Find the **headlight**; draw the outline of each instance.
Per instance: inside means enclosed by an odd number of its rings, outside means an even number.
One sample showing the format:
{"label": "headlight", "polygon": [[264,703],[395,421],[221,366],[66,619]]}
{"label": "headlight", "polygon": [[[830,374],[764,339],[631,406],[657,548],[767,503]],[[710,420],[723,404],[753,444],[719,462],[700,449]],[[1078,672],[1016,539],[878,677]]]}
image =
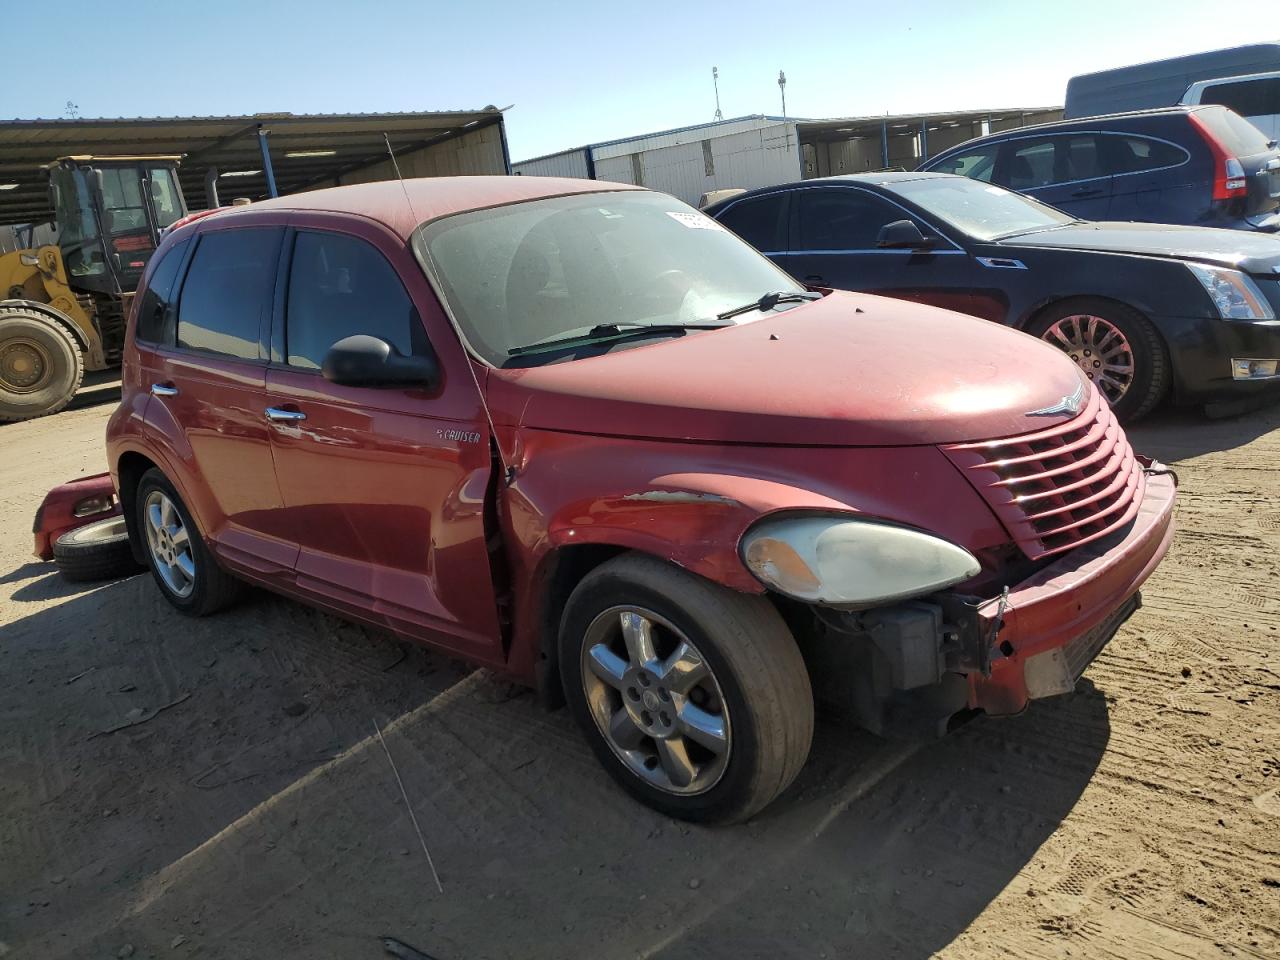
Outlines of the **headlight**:
{"label": "headlight", "polygon": [[924,533],[879,522],[822,517],[767,520],[749,530],[742,540],[742,557],[747,568],[765,584],[795,599],[834,605],[873,605],[926,594],[966,580],[977,574],[981,567],[973,555],[956,545]]}
{"label": "headlight", "polygon": [[1275,315],[1270,304],[1250,277],[1237,270],[1188,263],[1187,266],[1202,284],[1213,301],[1220,316],[1225,319],[1255,320],[1274,319]]}

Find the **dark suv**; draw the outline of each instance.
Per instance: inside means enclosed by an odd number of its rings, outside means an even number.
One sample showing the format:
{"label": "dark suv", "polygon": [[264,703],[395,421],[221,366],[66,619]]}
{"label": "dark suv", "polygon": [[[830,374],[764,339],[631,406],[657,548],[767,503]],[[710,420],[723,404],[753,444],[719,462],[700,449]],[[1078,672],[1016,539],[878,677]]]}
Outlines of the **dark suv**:
{"label": "dark suv", "polygon": [[1083,219],[1136,221],[1274,231],[1280,229],[1280,150],[1264,134],[1229,108],[1215,106],[1181,107],[1086,118],[1023,128],[969,141],[930,159],[919,168],[923,171],[958,174],[1020,191]]}

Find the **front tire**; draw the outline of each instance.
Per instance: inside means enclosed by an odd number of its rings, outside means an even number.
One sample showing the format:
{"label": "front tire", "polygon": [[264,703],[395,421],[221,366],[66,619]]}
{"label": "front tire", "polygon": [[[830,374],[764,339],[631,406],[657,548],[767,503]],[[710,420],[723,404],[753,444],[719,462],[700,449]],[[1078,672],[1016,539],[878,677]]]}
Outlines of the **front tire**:
{"label": "front tire", "polygon": [[61,575],[69,581],[84,582],[111,579],[132,575],[140,571],[141,567],[132,553],[123,516],[114,516],[89,523],[66,532],[55,541],[52,547],[53,558]]}
{"label": "front tire", "polygon": [[15,422],[59,412],[72,400],[82,381],[84,370],[82,353],[70,333],[44,315],[31,310],[19,308],[0,308],[0,422]]}
{"label": "front tire", "polygon": [[139,482],[134,503],[135,519],[145,545],[152,574],[163,595],[179,611],[192,616],[206,616],[233,604],[241,595],[245,585],[218,566],[181,498],[166,476],[158,468],[152,468],[143,475]]}
{"label": "front tire", "polygon": [[630,553],[609,561],[589,573],[571,594],[562,619],[559,652],[562,679],[568,703],[597,757],[618,783],[641,802],[671,817],[698,822],[734,822],[748,819],[773,801],[797,776],[807,757],[813,736],[814,708],[809,678],[795,640],[776,610],[765,598],[740,594],[650,557]]}
{"label": "front tire", "polygon": [[1132,422],[1146,415],[1163,399],[1170,382],[1170,366],[1163,341],[1153,326],[1142,314],[1120,303],[1100,298],[1081,297],[1051,305],[1034,319],[1026,331],[1066,353],[1099,390],[1120,422]]}

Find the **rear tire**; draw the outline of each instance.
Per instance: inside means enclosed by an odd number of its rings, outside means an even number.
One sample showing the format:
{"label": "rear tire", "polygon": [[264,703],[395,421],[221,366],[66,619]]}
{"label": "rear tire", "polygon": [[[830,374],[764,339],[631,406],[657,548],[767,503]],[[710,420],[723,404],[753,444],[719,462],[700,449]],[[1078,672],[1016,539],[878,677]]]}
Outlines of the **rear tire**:
{"label": "rear tire", "polygon": [[179,612],[196,617],[212,614],[232,604],[241,597],[245,589],[244,583],[220,568],[204,541],[190,513],[168,478],[156,467],[143,474],[137,486],[133,507],[138,531],[145,546],[152,574],[163,595]]}
{"label": "rear tire", "polygon": [[78,345],[67,330],[36,310],[0,307],[0,422],[14,422],[51,414],[63,409],[73,398],[81,383],[84,371],[83,358]]}
{"label": "rear tire", "polygon": [[143,569],[132,553],[124,518],[116,516],[92,522],[64,533],[52,544],[53,557],[60,573],[66,580],[79,582],[111,579],[132,575]]}
{"label": "rear tire", "polygon": [[571,594],[562,619],[558,659],[567,700],[598,759],[619,784],[641,802],[669,816],[696,822],[733,822],[749,819],[789,787],[807,759],[814,730],[814,703],[808,675],[795,639],[774,607],[764,597],[741,594],[644,555],[626,553],[591,571]]}
{"label": "rear tire", "polygon": [[[1079,297],[1050,305],[1028,325],[1027,331],[1067,354],[1090,379],[1108,401],[1115,416],[1121,422],[1135,422],[1156,407],[1166,394],[1171,378],[1170,365],[1163,340],[1149,320],[1136,310],[1111,300],[1093,297]],[[1109,361],[1124,363],[1126,356],[1131,362],[1131,371],[1121,393],[1114,390],[1115,379],[1104,377]],[[1090,335],[1090,321],[1095,332]]]}

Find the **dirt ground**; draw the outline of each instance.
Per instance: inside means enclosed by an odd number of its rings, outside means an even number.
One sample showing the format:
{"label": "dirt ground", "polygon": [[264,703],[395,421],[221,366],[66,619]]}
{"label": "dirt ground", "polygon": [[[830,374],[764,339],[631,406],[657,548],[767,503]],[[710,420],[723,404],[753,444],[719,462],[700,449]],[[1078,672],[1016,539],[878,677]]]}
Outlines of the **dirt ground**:
{"label": "dirt ground", "polygon": [[[821,723],[812,760],[793,789],[754,823],[733,829],[696,829],[664,819],[624,797],[599,769],[565,713],[543,713],[529,695],[461,665],[266,594],[213,619],[189,621],[167,608],[147,575],[88,588],[67,583],[29,556],[31,515],[50,485],[103,468],[101,435],[111,406],[89,406],[38,422],[0,427],[0,957],[370,958],[384,956],[382,936],[392,936],[439,960],[495,958],[1060,958],[1280,957],[1280,408],[1225,422],[1167,413],[1131,431],[1135,446],[1175,465],[1181,478],[1177,540],[1137,611],[1071,696],[1040,703],[1018,719],[974,722],[946,739],[921,745],[888,742],[831,722]],[[438,893],[374,723],[400,772],[444,886]],[[93,736],[130,719],[144,721],[115,733]]]}

